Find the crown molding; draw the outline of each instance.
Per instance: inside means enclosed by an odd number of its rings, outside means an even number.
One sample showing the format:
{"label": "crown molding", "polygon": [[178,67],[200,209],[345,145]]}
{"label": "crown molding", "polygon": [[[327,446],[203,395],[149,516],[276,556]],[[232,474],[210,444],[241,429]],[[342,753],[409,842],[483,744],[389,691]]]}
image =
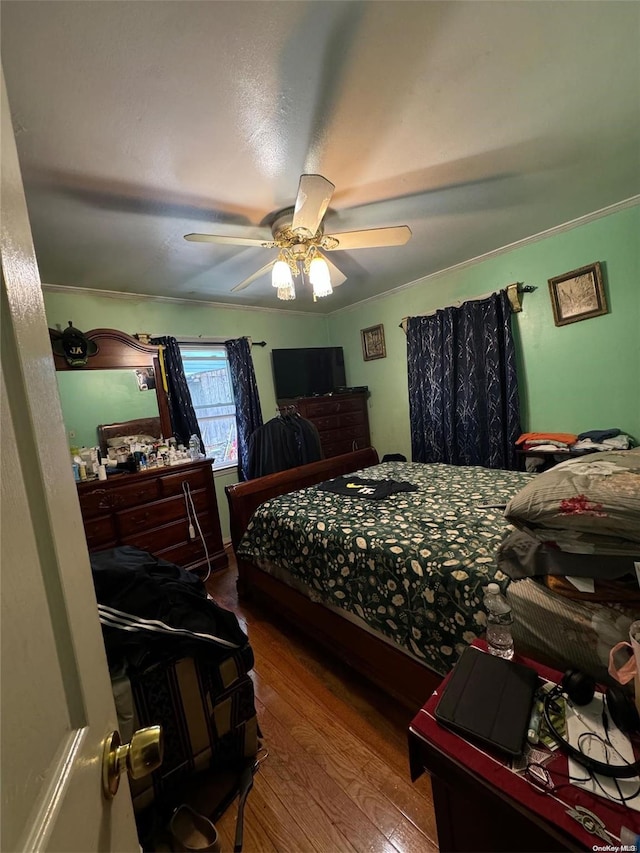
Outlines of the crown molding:
{"label": "crown molding", "polygon": [[370,303],[375,302],[423,283],[431,281],[455,271],[461,270],[486,260],[505,254],[514,250],[589,223],[612,214],[640,204],[640,195],[636,195],[629,198],[588,214],[525,238],[443,269],[434,272],[394,288],[331,312],[326,316],[331,316],[357,308]]}
{"label": "crown molding", "polygon": [[205,300],[197,300],[175,297],[114,291],[79,287],[70,285],[60,285],[48,283],[41,283],[42,291],[68,293],[75,295],[83,294],[118,300],[150,301],[154,302],[198,306],[204,306],[220,310],[249,311],[264,313],[286,314],[304,316],[318,316],[327,317],[324,313],[320,315],[313,312],[257,306],[223,303]]}
{"label": "crown molding", "polygon": [[432,273],[338,309],[320,314],[309,311],[246,305],[154,295],[85,288],[70,285],[42,284],[42,290],[49,292],[65,292],[77,295],[81,293],[119,300],[144,300],[162,303],[199,306],[204,306],[221,310],[236,310],[303,316],[321,316],[326,318],[347,311],[353,310],[370,303],[375,302],[423,283],[435,280],[452,272],[461,270],[547,238],[584,225],[609,215],[640,204],[640,195],[636,195],[619,202],[551,228]]}

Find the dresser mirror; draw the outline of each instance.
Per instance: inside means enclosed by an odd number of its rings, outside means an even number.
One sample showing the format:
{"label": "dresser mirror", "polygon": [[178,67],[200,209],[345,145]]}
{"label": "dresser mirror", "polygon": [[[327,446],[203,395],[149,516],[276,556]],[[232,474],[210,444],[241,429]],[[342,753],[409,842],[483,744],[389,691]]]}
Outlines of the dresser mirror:
{"label": "dresser mirror", "polygon": [[[122,423],[160,417],[161,434],[167,437],[172,434],[167,395],[164,388],[159,361],[159,347],[141,342],[126,333],[112,329],[95,329],[85,334],[86,339],[95,345],[95,353],[88,356],[86,365],[72,368],[61,354],[53,353],[57,374],[59,392],[68,443],[72,446],[96,446],[99,441],[98,427],[104,424]],[[49,329],[52,343],[62,337],[60,331]]]}

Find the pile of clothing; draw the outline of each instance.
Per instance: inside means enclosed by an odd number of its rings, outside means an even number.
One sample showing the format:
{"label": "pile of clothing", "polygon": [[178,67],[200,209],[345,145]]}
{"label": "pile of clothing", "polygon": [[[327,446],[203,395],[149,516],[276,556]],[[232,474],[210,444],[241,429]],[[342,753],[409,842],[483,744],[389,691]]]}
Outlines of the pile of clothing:
{"label": "pile of clothing", "polygon": [[577,441],[571,446],[571,450],[576,451],[588,451],[597,450],[601,451],[612,450],[625,450],[633,447],[633,441],[630,435],[623,433],[620,429],[614,428],[613,429],[588,431],[582,433],[577,436]]}
{"label": "pile of clothing", "polygon": [[578,436],[574,434],[549,432],[530,432],[521,434],[516,443],[520,450],[526,451],[557,452],[568,451],[574,443],[578,440]]}
{"label": "pile of clothing", "polygon": [[632,437],[617,428],[603,430],[592,430],[578,434],[547,432],[535,432],[523,433],[515,443],[522,451],[538,451],[546,453],[553,452],[560,453],[570,451],[587,451],[625,450],[635,446]]}
{"label": "pile of clothing", "polygon": [[540,452],[541,457],[531,456],[526,460],[525,465],[527,471],[534,472],[538,470],[543,462],[545,455],[554,454],[556,462],[563,453],[575,455],[576,452],[587,453],[598,451],[626,450],[636,446],[633,438],[616,427],[611,429],[586,431],[579,434],[547,432],[535,432],[523,433],[518,439],[516,444],[520,450],[530,453]]}

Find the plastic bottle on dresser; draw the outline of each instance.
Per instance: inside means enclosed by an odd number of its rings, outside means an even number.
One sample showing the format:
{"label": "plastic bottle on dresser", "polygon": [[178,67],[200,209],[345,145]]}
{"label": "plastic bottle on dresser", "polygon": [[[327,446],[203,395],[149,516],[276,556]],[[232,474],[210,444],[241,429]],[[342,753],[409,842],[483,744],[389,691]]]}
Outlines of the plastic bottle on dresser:
{"label": "plastic bottle on dresser", "polygon": [[189,455],[192,460],[197,460],[201,458],[201,447],[200,440],[197,435],[193,434],[189,441]]}
{"label": "plastic bottle on dresser", "polygon": [[500,591],[498,583],[489,583],[485,589],[484,604],[487,614],[487,622],[486,639],[489,653],[505,659],[512,659],[514,655],[514,644],[512,634],[513,615],[511,607],[506,597]]}

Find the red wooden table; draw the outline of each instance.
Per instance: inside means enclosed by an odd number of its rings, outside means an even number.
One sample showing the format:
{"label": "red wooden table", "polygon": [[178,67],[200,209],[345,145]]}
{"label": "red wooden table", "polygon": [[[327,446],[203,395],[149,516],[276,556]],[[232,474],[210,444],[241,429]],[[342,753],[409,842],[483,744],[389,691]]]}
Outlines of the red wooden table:
{"label": "red wooden table", "polygon": [[[434,711],[448,676],[414,718],[409,729],[409,752],[412,780],[426,770],[431,776],[440,851],[519,851],[608,850],[621,849],[620,834],[622,825],[640,835],[640,812],[589,793],[573,785],[563,787],[553,794],[544,793],[528,781],[526,776],[512,771],[508,760],[484,746],[476,745],[440,725],[434,717]],[[547,767],[556,785],[566,782],[567,758],[557,750]],[[558,683],[561,673],[516,654],[515,660],[534,668],[542,678]],[[609,835],[601,836],[588,832],[584,825],[591,823],[583,808],[596,815],[604,824]],[[478,640],[473,644],[486,651],[486,644]]]}

